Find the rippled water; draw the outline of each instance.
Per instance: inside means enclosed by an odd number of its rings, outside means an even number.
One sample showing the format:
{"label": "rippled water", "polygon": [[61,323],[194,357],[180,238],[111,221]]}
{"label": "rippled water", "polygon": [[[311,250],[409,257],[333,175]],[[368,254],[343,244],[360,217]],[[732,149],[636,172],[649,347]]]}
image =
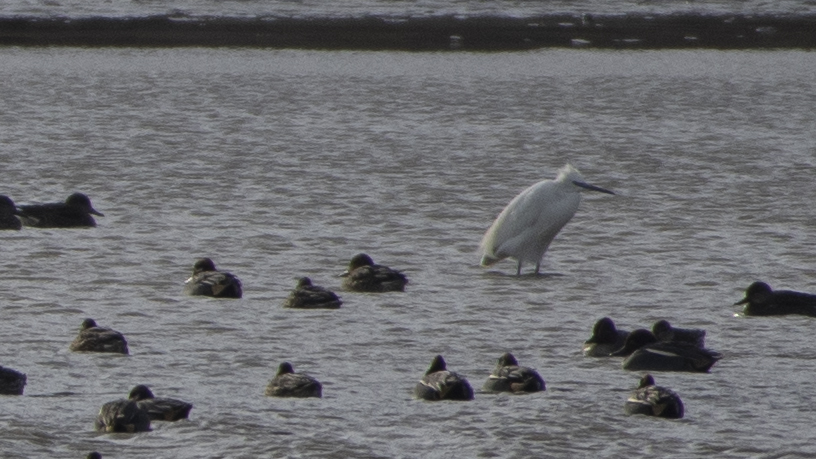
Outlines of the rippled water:
{"label": "rippled water", "polygon": [[339,2],[329,2],[318,0],[283,1],[275,0],[46,0],[42,1],[22,0],[5,0],[2,15],[76,16],[138,16],[167,14],[244,17],[267,16],[304,17],[393,16],[411,17],[441,15],[473,16],[478,15],[501,15],[522,17],[554,13],[601,13],[605,14],[694,12],[763,14],[772,13],[792,14],[813,13],[816,6],[813,0],[708,0],[704,1],[638,0],[494,0],[488,1],[468,0],[350,0]]}
{"label": "rippled water", "polygon": [[[750,282],[761,278],[775,287],[814,291],[816,131],[814,61],[808,52],[634,52],[546,51],[500,54],[452,54],[238,50],[2,49],[0,87],[5,109],[0,114],[0,191],[20,204],[61,200],[72,191],[86,192],[103,214],[96,229],[2,232],[1,364],[28,373],[24,397],[2,396],[0,448],[6,457],[80,457],[94,449],[109,457],[442,457],[641,456],[799,457],[815,453],[813,355],[807,344],[813,318],[742,318],[734,305]],[[581,358],[580,349],[595,320],[606,314],[627,330],[665,318],[678,326],[707,328],[709,346],[725,355],[709,374],[656,373],[657,382],[677,390],[686,404],[686,419],[669,421],[622,415],[623,401],[640,376],[620,369],[618,360]],[[478,239],[504,205],[527,185],[552,176],[567,161],[579,168],[589,182],[618,191],[617,197],[590,193],[544,259],[545,275],[517,277],[510,261],[487,270],[479,267]],[[478,393],[470,403],[427,403],[411,399],[411,389],[437,352],[478,388],[505,350],[539,370],[549,386],[545,393],[513,397]],[[349,257],[363,250],[411,278],[406,294],[343,294],[344,308],[330,311],[283,310],[280,305],[300,275],[335,289]],[[140,383],[194,404],[190,422],[154,423],[153,433],[103,436],[92,431],[97,408]],[[183,297],[180,290],[195,257],[208,256],[244,280],[245,299],[234,301]],[[69,353],[67,347],[85,316],[123,332],[130,339],[130,357]],[[263,396],[265,385],[283,359],[324,382],[323,400],[279,400]]]}

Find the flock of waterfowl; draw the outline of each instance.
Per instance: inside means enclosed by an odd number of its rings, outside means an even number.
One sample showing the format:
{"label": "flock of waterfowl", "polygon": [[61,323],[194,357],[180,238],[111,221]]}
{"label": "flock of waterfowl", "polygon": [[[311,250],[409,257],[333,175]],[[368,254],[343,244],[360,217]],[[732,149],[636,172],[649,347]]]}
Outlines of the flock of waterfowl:
{"label": "flock of waterfowl", "polygon": [[[675,328],[666,320],[656,321],[651,330],[637,329],[630,332],[618,329],[610,318],[604,317],[594,324],[592,336],[584,343],[583,354],[588,357],[625,357],[621,367],[626,370],[651,372],[662,371],[708,372],[715,363],[723,357],[719,353],[705,348],[706,330]],[[786,290],[773,291],[769,285],[763,282],[754,282],[746,290],[744,298],[734,304],[745,305],[742,312],[747,316],[767,316],[796,314],[816,317],[816,295]],[[669,389],[655,385],[653,377],[647,373],[641,379],[638,387],[630,396],[624,406],[625,413],[642,414],[671,418],[683,418],[684,406],[678,395]]]}
{"label": "flock of waterfowl", "polygon": [[[126,398],[105,403],[101,408],[94,424],[96,430],[104,432],[141,432],[150,430],[151,421],[175,421],[187,418],[193,404],[170,398],[156,398],[148,386],[137,384]],[[24,226],[40,228],[80,228],[97,226],[93,216],[104,216],[94,209],[89,198],[81,193],[73,193],[62,203],[16,206],[9,197],[0,195],[0,230],[19,230]],[[350,291],[367,292],[403,291],[408,280],[401,272],[376,264],[367,254],[360,254],[352,258],[344,276],[343,287]],[[192,276],[184,283],[183,292],[188,295],[221,298],[241,298],[243,294],[241,281],[233,274],[217,270],[213,261],[207,257],[195,261]],[[69,350],[76,352],[95,352],[129,354],[127,339],[118,331],[100,326],[94,319],[88,318],[82,321],[79,333],[69,346]],[[322,384],[310,376],[295,372],[291,363],[283,362],[265,390],[265,395],[279,397],[322,397]],[[335,293],[313,284],[309,278],[300,279],[283,306],[289,308],[339,308],[343,303]],[[28,376],[16,370],[0,366],[0,394],[22,395]],[[89,459],[102,457],[97,451],[89,454]]]}
{"label": "flock of waterfowl", "polygon": [[[577,170],[566,165],[556,179],[540,182],[521,193],[504,209],[482,240],[483,255],[482,264],[489,265],[505,258],[517,259],[519,275],[523,261],[534,261],[538,272],[541,258],[554,237],[574,214],[580,201],[580,188],[615,194],[585,183]],[[596,321],[590,338],[584,343],[583,354],[587,357],[624,357],[622,367],[627,370],[647,372],[658,371],[708,372],[721,357],[719,353],[705,349],[705,330],[673,328],[666,320],[657,321],[651,330],[639,329],[629,332],[617,329],[613,321],[606,317]],[[150,430],[150,421],[174,421],[187,418],[193,404],[169,398],[156,398],[147,386],[137,384],[127,398],[103,404],[95,423],[96,430],[107,432],[137,432]],[[25,226],[41,228],[93,227],[97,224],[91,215],[104,216],[93,208],[89,198],[81,193],[73,193],[62,203],[16,206],[10,198],[0,195],[0,229],[18,230]],[[744,315],[775,315],[798,314],[816,317],[816,295],[790,291],[775,291],[765,282],[755,282],[748,287],[744,298],[735,304],[744,305]],[[343,276],[342,289],[353,292],[377,292],[404,291],[408,278],[399,271],[377,264],[365,253],[352,258]],[[414,397],[426,400],[472,400],[475,392],[466,378],[448,369],[443,356],[437,355],[414,389]],[[674,418],[684,417],[684,407],[678,395],[669,389],[655,385],[654,379],[648,372],[641,379],[637,388],[625,402],[624,412]],[[536,370],[520,365],[510,352],[501,356],[482,388],[486,392],[532,393],[546,390],[545,381]],[[236,275],[218,270],[210,258],[201,258],[194,263],[192,276],[183,285],[184,294],[224,298],[242,298],[242,284]],[[129,353],[126,338],[117,331],[99,326],[92,318],[83,321],[78,335],[68,347],[75,352]],[[279,397],[322,397],[322,383],[307,375],[295,372],[291,363],[283,362],[265,390],[265,395]],[[330,290],[314,285],[308,277],[302,277],[282,307],[337,309],[343,304],[341,298]],[[0,366],[0,394],[21,395],[26,383],[26,374]],[[95,452],[87,457],[101,457]]]}
{"label": "flock of waterfowl", "polygon": [[[637,329],[630,332],[618,329],[610,318],[604,317],[595,323],[591,337],[584,343],[583,354],[588,357],[625,357],[622,363],[623,369],[635,371],[665,371],[708,372],[715,363],[722,358],[720,354],[705,348],[705,330],[675,328],[666,320],[656,321],[651,330]],[[745,305],[742,313],[748,316],[802,315],[816,317],[816,295],[786,290],[773,291],[767,283],[757,281],[751,284],[746,290],[744,298],[734,304]],[[654,385],[654,378],[648,372],[642,378],[637,389],[631,394],[624,407],[626,413],[651,415],[672,418],[681,418],[684,414],[684,407],[678,395],[669,389]]]}

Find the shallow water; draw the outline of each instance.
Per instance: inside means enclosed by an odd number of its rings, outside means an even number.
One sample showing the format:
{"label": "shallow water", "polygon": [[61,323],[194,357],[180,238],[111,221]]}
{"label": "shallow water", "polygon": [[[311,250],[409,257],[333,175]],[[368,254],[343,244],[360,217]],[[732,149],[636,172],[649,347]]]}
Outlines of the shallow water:
{"label": "shallow water", "polygon": [[289,17],[340,17],[385,16],[415,17],[441,15],[473,16],[496,15],[522,17],[552,13],[598,13],[609,14],[648,13],[657,14],[685,12],[764,14],[770,13],[785,14],[813,13],[815,4],[810,0],[716,0],[679,2],[662,0],[643,1],[639,0],[493,0],[489,1],[469,0],[352,0],[340,2],[328,2],[317,0],[282,1],[272,0],[64,0],[55,1],[5,0],[2,16],[112,17],[153,15],[253,17],[260,16]]}
{"label": "shallow water", "polygon": [[[28,373],[24,397],[3,397],[1,448],[7,457],[80,457],[94,449],[109,457],[484,457],[576,456],[629,457],[633,455],[755,457],[805,456],[816,452],[812,425],[814,360],[799,336],[811,331],[812,318],[746,318],[736,315],[744,288],[758,278],[780,287],[815,292],[813,258],[816,135],[814,62],[806,52],[638,52],[544,51],[507,54],[330,52],[189,49],[181,50],[2,48],[0,86],[5,108],[0,114],[0,191],[21,204],[61,200],[74,191],[84,191],[104,215],[93,230],[26,230],[2,233],[2,365]],[[640,376],[620,369],[618,360],[581,358],[580,349],[595,320],[607,314],[623,329],[647,326],[664,317],[677,326],[707,328],[707,345],[725,355],[709,374],[656,373],[655,380],[682,395],[687,418],[673,421],[623,416],[623,401]],[[477,247],[483,232],[506,203],[529,184],[553,176],[566,161],[579,168],[589,182],[617,191],[617,196],[586,193],[578,213],[555,240],[541,265],[545,275],[516,277],[512,261],[480,269]],[[411,389],[437,352],[478,388],[505,350],[541,372],[549,390],[530,396],[478,395],[469,403],[429,403],[412,400]],[[361,251],[409,275],[406,294],[343,294],[344,308],[330,311],[283,310],[281,304],[298,277],[308,274],[316,284],[337,289],[348,258]],[[98,408],[143,382],[157,394],[193,402],[190,422],[154,423],[153,433],[103,436],[92,431]],[[183,297],[180,291],[195,258],[205,256],[242,278],[246,298],[235,301]],[[85,316],[125,333],[130,343],[130,357],[68,353],[67,348]],[[284,359],[324,382],[323,400],[281,400],[264,397],[264,386]]]}

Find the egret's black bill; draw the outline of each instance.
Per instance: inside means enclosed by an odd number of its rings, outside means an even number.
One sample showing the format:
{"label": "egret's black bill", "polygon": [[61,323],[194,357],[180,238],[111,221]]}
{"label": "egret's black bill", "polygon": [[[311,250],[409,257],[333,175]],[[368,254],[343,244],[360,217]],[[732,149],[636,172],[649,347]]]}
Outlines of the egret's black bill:
{"label": "egret's black bill", "polygon": [[573,184],[580,187],[584,188],[588,190],[599,192],[615,195],[615,193],[609,190],[593,185],[583,182],[577,181],[573,181]]}

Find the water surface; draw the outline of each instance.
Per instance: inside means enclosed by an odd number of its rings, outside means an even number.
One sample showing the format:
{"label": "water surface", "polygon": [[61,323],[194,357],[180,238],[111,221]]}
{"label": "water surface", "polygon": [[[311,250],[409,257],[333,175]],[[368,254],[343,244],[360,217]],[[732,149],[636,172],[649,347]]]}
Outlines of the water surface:
{"label": "water surface", "polygon": [[[5,109],[0,114],[0,191],[21,204],[61,200],[74,191],[86,192],[104,215],[93,230],[26,230],[2,233],[2,365],[28,373],[25,396],[3,398],[1,447],[8,457],[80,457],[94,449],[109,457],[427,457],[634,456],[798,457],[815,453],[812,425],[814,360],[799,335],[810,334],[813,318],[743,318],[734,304],[751,281],[815,292],[813,260],[816,135],[814,65],[808,52],[640,52],[546,51],[507,54],[266,51],[262,50],[3,48],[0,87]],[[607,314],[623,328],[649,327],[657,319],[708,330],[707,345],[725,355],[709,374],[656,373],[657,382],[678,391],[686,405],[686,419],[669,421],[623,416],[623,402],[641,375],[623,371],[618,360],[581,358],[580,349],[595,320]],[[494,217],[523,188],[554,173],[569,161],[590,181],[619,195],[586,194],[578,212],[546,253],[541,276],[516,276],[513,261],[481,269],[476,245]],[[411,399],[411,389],[437,352],[478,388],[505,350],[539,371],[547,382],[546,393],[514,397],[478,393],[470,403],[427,403]],[[331,311],[285,311],[280,305],[300,275],[334,289],[349,258],[362,250],[409,275],[406,294],[343,294],[344,308]],[[194,403],[190,422],[154,424],[154,432],[132,436],[96,434],[91,427],[98,408],[144,382],[158,394]],[[206,256],[244,280],[245,299],[227,301],[183,297],[180,291],[195,258]],[[69,353],[67,347],[86,316],[127,335],[131,357]],[[324,382],[323,400],[279,400],[263,396],[265,386],[283,359]]]}

